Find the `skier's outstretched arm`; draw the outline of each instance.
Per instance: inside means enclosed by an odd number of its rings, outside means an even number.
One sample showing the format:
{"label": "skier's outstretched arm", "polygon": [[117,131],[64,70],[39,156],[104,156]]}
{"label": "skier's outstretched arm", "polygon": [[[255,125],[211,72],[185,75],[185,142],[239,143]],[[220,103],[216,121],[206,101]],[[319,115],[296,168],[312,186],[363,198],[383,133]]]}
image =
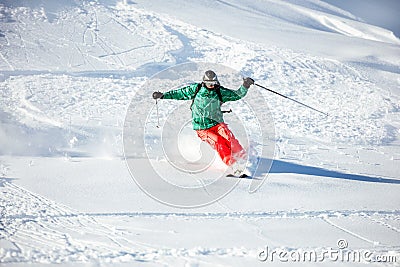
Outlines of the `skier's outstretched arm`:
{"label": "skier's outstretched arm", "polygon": [[243,83],[238,90],[231,90],[221,87],[221,93],[223,102],[234,101],[238,100],[242,98],[247,94],[248,90],[253,83],[254,85],[254,81],[252,78],[248,77],[243,79]]}
{"label": "skier's outstretched arm", "polygon": [[198,84],[192,84],[187,86],[186,86],[179,89],[173,90],[168,91],[164,93],[158,92],[154,92],[153,94],[153,98],[156,99],[160,99],[158,98],[165,99],[185,100],[190,100],[194,97],[197,85]]}

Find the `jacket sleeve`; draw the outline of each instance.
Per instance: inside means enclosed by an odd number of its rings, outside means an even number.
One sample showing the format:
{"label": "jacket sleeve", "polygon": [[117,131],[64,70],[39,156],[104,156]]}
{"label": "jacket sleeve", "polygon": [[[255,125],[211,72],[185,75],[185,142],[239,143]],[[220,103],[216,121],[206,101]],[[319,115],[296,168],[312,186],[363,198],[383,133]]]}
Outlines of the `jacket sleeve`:
{"label": "jacket sleeve", "polygon": [[223,102],[234,101],[238,100],[242,98],[247,94],[248,90],[242,84],[238,90],[233,90],[227,89],[221,86],[221,94]]}
{"label": "jacket sleeve", "polygon": [[190,100],[194,98],[195,93],[197,86],[197,84],[192,84],[187,86],[186,86],[179,89],[169,91],[164,93],[163,98],[164,99],[184,100]]}

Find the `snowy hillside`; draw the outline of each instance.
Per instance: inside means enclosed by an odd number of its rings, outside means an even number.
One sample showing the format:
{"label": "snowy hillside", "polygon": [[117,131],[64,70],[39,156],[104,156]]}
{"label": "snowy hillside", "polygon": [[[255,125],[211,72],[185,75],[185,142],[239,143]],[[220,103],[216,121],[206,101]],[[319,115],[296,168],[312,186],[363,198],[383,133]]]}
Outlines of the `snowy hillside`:
{"label": "snowy hillside", "polygon": [[[60,0],[50,1],[4,0],[0,5],[0,263],[10,266],[45,264],[69,266],[80,264],[113,266],[120,264],[152,266],[261,266],[282,261],[265,250],[297,255],[305,251],[321,256],[330,248],[342,255],[367,251],[373,256],[361,258],[359,264],[369,263],[374,266],[400,266],[400,40],[393,32],[396,25],[389,19],[383,24],[364,12],[355,12],[355,2],[307,0],[279,0],[123,1],[101,0],[96,1]],[[186,123],[190,118],[189,102],[176,109],[177,102],[161,100],[157,111],[151,95],[155,90],[165,91],[201,79],[202,72],[210,68],[218,70],[222,84],[234,89],[240,86],[242,76],[251,76],[258,83],[324,112],[326,116],[255,86],[251,87],[244,101],[223,106],[234,111],[224,117],[241,139],[250,136],[250,146],[258,142],[267,152],[261,159],[265,180],[237,180],[221,177],[225,167],[217,159],[203,172],[180,172],[163,158],[164,147],[159,143],[176,141],[184,158],[198,159],[200,149],[211,157],[215,156],[209,147],[202,147],[193,131],[179,124],[172,113]],[[166,190],[153,179],[159,174],[167,182],[190,190],[194,188],[207,195],[232,187],[223,198],[198,208],[184,209],[165,205],[148,196],[148,188],[156,195],[174,198],[178,193]],[[358,265],[358,260],[324,258],[325,265]],[[386,16],[400,15],[399,5],[388,0],[392,11]],[[304,266],[318,265],[317,260],[302,260]],[[178,133],[168,131],[174,124],[184,129]],[[163,127],[156,129],[156,111]],[[136,185],[139,175],[148,187]],[[248,191],[255,184],[260,188],[253,194]],[[196,168],[196,164],[185,162],[187,168]],[[196,200],[199,195],[190,193],[188,197]],[[215,191],[208,190],[210,184],[216,184]],[[286,258],[293,265],[302,264]],[[192,69],[193,64],[205,69]]]}

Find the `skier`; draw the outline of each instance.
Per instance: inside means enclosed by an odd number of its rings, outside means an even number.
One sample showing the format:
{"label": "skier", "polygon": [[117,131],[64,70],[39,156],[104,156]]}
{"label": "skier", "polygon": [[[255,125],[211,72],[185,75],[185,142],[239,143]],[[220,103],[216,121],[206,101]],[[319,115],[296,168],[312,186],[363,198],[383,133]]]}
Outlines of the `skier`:
{"label": "skier", "polygon": [[221,110],[221,105],[226,102],[239,100],[245,96],[250,86],[254,84],[254,80],[249,77],[243,79],[243,83],[237,91],[227,89],[220,85],[217,76],[213,70],[207,70],[204,75],[201,83],[196,83],[174,90],[163,93],[157,91],[152,94],[154,99],[192,100],[191,110],[192,112],[192,121],[193,129],[196,130],[198,136],[201,140],[210,144],[212,148],[216,150],[222,160],[226,165],[231,166],[234,170],[235,175],[240,175],[244,170],[237,169],[240,166],[233,166],[237,161],[246,159],[246,152],[235,137],[223,119],[223,113]]}

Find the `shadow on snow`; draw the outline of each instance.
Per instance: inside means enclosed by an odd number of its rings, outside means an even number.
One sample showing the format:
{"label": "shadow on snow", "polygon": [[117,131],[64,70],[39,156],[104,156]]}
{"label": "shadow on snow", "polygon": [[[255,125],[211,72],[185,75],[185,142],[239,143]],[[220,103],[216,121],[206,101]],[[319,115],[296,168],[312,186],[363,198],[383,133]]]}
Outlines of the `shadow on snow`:
{"label": "shadow on snow", "polygon": [[[388,178],[375,177],[366,175],[345,173],[337,171],[329,170],[317,167],[307,166],[294,163],[277,160],[273,160],[272,163],[269,173],[285,173],[300,174],[318,176],[341,179],[359,181],[368,182],[383,183],[400,184],[400,180]],[[271,159],[262,159],[260,164],[262,165],[267,164],[271,164]]]}

